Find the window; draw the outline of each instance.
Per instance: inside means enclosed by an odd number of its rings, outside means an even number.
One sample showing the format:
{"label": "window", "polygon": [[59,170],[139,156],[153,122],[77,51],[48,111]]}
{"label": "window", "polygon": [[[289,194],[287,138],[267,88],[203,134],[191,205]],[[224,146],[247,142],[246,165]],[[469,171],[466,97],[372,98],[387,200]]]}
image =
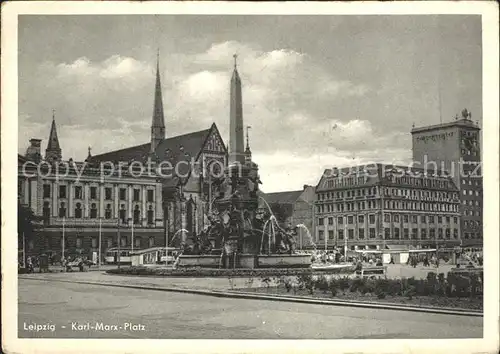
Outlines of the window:
{"label": "window", "polygon": [[353,216],[348,216],[348,224],[353,224]]}
{"label": "window", "polygon": [[147,213],[147,221],[148,225],[152,225],[154,224],[153,220],[154,216],[154,212],[152,206],[149,206],[149,209]]}
{"label": "window", "polygon": [[138,205],[136,205],[134,209],[133,216],[133,221],[134,225],[138,225],[141,224],[141,218],[140,214],[141,212]]}
{"label": "window", "polygon": [[391,237],[391,232],[390,228],[385,228],[384,231],[384,235],[385,239],[390,239]]}
{"label": "window", "polygon": [[416,224],[418,221],[417,222],[417,217],[418,216],[414,215],[412,217],[412,222]]}
{"label": "window", "polygon": [[384,222],[390,222],[390,214],[385,214],[384,217]]}
{"label": "window", "polygon": [[464,188],[463,193],[463,195],[467,195],[467,192]]}
{"label": "window", "polygon": [[91,246],[93,248],[97,248],[98,246],[98,241],[96,237],[92,237],[91,243],[92,241]]}
{"label": "window", "polygon": [[141,237],[136,237],[134,240],[134,246],[137,248],[141,248]]}
{"label": "window", "polygon": [[126,213],[125,206],[126,205],[122,204],[119,211],[119,217],[121,221],[123,224],[126,223]]}
{"label": "window", "polygon": [[127,245],[127,237],[125,236],[121,236],[121,247],[126,247]]}
{"label": "window", "polygon": [[74,212],[75,218],[82,218],[82,207],[81,203],[76,203],[76,207]]}
{"label": "window", "polygon": [[139,201],[140,197],[140,190],[138,189],[134,189],[133,192],[133,201]]}
{"label": "window", "polygon": [[90,218],[94,219],[97,218],[97,210],[96,203],[92,203],[91,205],[90,214]]}
{"label": "window", "polygon": [[334,234],[333,230],[329,230],[328,233],[328,237],[330,240],[334,239]]}
{"label": "window", "polygon": [[106,189],[105,187],[105,199],[107,200],[111,200],[112,198],[112,188],[107,187]]}
{"label": "window", "polygon": [[76,186],[74,187],[75,195],[75,199],[83,199],[82,194],[82,187],[80,186]]}
{"label": "window", "polygon": [[397,215],[394,215],[394,221],[395,223],[399,223],[399,215],[395,214]]}
{"label": "window", "polygon": [[408,223],[409,222],[409,218],[408,215],[404,215],[403,218],[404,223]]}
{"label": "window", "polygon": [[343,224],[343,217],[338,217],[337,221],[339,225]]}
{"label": "window", "polygon": [[407,228],[403,229],[403,235],[404,239],[408,240],[409,238],[409,230],[410,229]]}
{"label": "window", "polygon": [[438,230],[438,239],[443,239],[443,230],[444,229],[440,228]]}
{"label": "window", "polygon": [[154,237],[149,237],[149,245],[150,249],[152,247],[154,247]]}
{"label": "window", "polygon": [[369,235],[370,239],[374,239],[376,236],[375,228],[370,228],[369,231]]}
{"label": "window", "polygon": [[371,224],[375,224],[375,215],[371,214],[369,216],[369,223]]}
{"label": "window", "polygon": [[120,200],[121,200],[125,201],[126,199],[126,189],[124,188],[120,188],[119,194]]}
{"label": "window", "polygon": [[454,239],[458,239],[458,229],[454,228],[453,233],[453,235]]}
{"label": "window", "polygon": [[82,246],[82,239],[81,237],[77,237],[76,240],[76,248],[81,248]]}
{"label": "window", "polygon": [[451,237],[451,232],[450,228],[447,228],[446,231],[446,239],[450,239]]}
{"label": "window", "polygon": [[66,217],[66,207],[64,202],[61,202],[59,210],[59,217]]}
{"label": "window", "polygon": [[414,240],[418,239],[418,230],[417,228],[413,228],[412,231],[412,236],[411,236]]}
{"label": "window", "polygon": [[111,209],[111,204],[107,204],[106,206],[105,213],[105,219],[111,219],[112,210]]}
{"label": "window", "polygon": [[59,198],[66,198],[66,186],[62,185],[63,186],[59,186]]}
{"label": "window", "polygon": [[436,234],[436,229],[433,228],[429,230],[429,235],[430,239],[434,239]]}
{"label": "window", "polygon": [[154,200],[154,191],[152,190],[147,190],[147,201],[149,202],[153,202]]}
{"label": "window", "polygon": [[44,225],[49,225],[50,223],[50,203],[48,202],[44,202],[43,207],[43,221]]}
{"label": "window", "polygon": [[434,216],[430,215],[429,218],[429,223],[434,223]]}
{"label": "window", "polygon": [[51,193],[51,186],[48,184],[44,184],[43,187],[43,198],[50,198],[51,194],[50,191]]}
{"label": "window", "polygon": [[108,237],[107,240],[107,248],[111,248],[113,245],[113,241],[112,237]]}
{"label": "window", "polygon": [[365,232],[364,234],[365,230],[362,228],[361,227],[358,231],[358,235],[359,239],[364,239],[365,237]]}
{"label": "window", "polygon": [[318,225],[322,226],[323,224],[324,226],[324,218],[318,218]]}
{"label": "window", "polygon": [[427,230],[425,229],[421,229],[421,239],[423,240],[427,238]]}
{"label": "window", "polygon": [[339,240],[343,240],[344,238],[344,230],[338,230],[338,238]]}
{"label": "window", "polygon": [[354,231],[353,229],[349,229],[348,231],[348,235],[349,239],[352,239],[350,240],[354,239]]}
{"label": "window", "polygon": [[364,215],[359,215],[358,218],[358,223],[363,224],[364,222]]}
{"label": "window", "polygon": [[329,225],[333,225],[334,221],[333,223],[333,217],[328,217],[328,223]]}
{"label": "window", "polygon": [[442,223],[442,216],[439,216],[437,217],[438,223]]}
{"label": "window", "polygon": [[450,222],[450,217],[448,216],[446,216],[446,223],[449,224]]}
{"label": "window", "polygon": [[318,233],[318,240],[324,240],[324,232],[323,230],[319,230]]}
{"label": "window", "polygon": [[97,187],[93,186],[91,187],[90,188],[90,199],[97,199]]}
{"label": "window", "polygon": [[424,223],[426,222],[426,217],[427,216],[423,215],[421,217],[421,222]]}

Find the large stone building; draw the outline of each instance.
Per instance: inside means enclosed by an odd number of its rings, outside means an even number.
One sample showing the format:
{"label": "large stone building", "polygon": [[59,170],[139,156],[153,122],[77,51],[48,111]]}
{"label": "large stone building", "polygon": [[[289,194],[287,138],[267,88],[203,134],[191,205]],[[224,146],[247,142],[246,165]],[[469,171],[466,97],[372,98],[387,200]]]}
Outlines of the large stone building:
{"label": "large stone building", "polygon": [[483,206],[481,156],[480,143],[480,127],[472,121],[470,113],[464,108],[461,119],[457,115],[455,121],[431,126],[413,128],[411,132],[413,144],[413,160],[417,166],[430,170],[436,169],[447,171],[460,191],[461,236],[463,245],[482,245],[482,214]]}
{"label": "large stone building", "polygon": [[[315,240],[312,239],[314,234],[313,212],[314,206],[314,201],[316,197],[314,186],[304,185],[302,190],[267,193],[261,195],[268,204],[260,205],[264,209],[269,206],[280,224],[286,227],[294,227],[301,224],[305,226],[297,228],[297,248],[310,248]],[[307,228],[307,231],[303,228]]]}
{"label": "large stone building", "polygon": [[394,245],[402,245],[426,248],[431,248],[437,245],[451,247],[460,244],[460,208],[459,192],[452,178],[445,175],[425,175],[422,169],[405,166],[375,164],[337,169],[327,169],[316,187],[315,236],[319,247],[342,247],[346,243],[349,249],[379,249]]}
{"label": "large stone building", "polygon": [[[43,233],[46,237],[40,248],[60,253],[63,227],[67,252],[85,252],[97,249],[97,236],[101,228],[103,250],[117,245],[117,234],[120,229],[122,247],[132,248],[132,224],[135,248],[170,245],[178,246],[191,235],[199,232],[209,224],[205,213],[212,208],[215,199],[213,182],[222,175],[228,164],[228,151],[215,124],[204,130],[167,138],[163,108],[160,75],[157,69],[150,142],[93,156],[89,153],[85,162],[63,161],[54,118],[44,159],[41,154],[41,139],[31,139],[29,147],[25,156],[19,156],[19,198],[32,209],[36,215],[44,216],[45,224]],[[237,121],[234,116],[241,114],[242,101],[241,83],[235,62],[231,86],[231,121]],[[242,142],[238,142],[238,151],[244,151],[237,159],[258,168],[251,160],[251,152],[247,142],[246,150],[241,149]],[[62,176],[48,173],[48,169],[54,170],[56,166],[69,166]],[[31,245],[32,250],[39,248]],[[244,128],[230,126],[240,130]]]}

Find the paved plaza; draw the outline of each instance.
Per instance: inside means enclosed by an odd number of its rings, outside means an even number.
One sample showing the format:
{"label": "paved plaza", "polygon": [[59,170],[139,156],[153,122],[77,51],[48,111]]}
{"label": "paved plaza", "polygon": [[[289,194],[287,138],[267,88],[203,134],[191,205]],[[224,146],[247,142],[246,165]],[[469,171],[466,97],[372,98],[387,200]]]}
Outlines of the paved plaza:
{"label": "paved plaza", "polygon": [[[41,276],[33,275],[31,279],[19,278],[19,320],[18,325],[19,337],[26,338],[148,338],[257,339],[333,339],[384,338],[469,338],[482,336],[482,317],[474,317],[330,306],[255,300],[220,298],[189,294],[112,287],[45,280],[41,280]],[[226,288],[228,279],[201,279],[175,278],[164,279],[154,278],[134,278],[134,284],[139,280],[145,284],[169,281],[170,286],[191,287],[197,282],[199,288]],[[80,274],[87,280],[113,278],[115,283],[126,282],[125,277],[113,277],[95,272]],[[54,324],[54,331],[31,331],[29,326],[35,324]],[[42,277],[63,280],[69,280],[78,274],[50,274]]]}

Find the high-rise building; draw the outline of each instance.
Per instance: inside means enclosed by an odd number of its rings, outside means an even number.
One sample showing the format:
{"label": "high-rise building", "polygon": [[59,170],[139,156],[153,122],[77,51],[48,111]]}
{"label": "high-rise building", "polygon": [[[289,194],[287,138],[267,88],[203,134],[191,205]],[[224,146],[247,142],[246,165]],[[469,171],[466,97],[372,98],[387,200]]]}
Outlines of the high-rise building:
{"label": "high-rise building", "polygon": [[377,164],[327,169],[316,187],[316,197],[314,215],[315,221],[315,236],[318,247],[342,247],[346,245],[350,249],[380,249],[393,246],[412,246],[416,248],[453,247],[460,244],[460,222],[458,189],[451,178],[445,175],[425,175],[423,170],[415,167]]}
{"label": "high-rise building", "polygon": [[471,118],[471,113],[465,108],[460,119],[457,114],[454,121],[440,124],[422,127],[413,127],[412,132],[413,158],[415,166],[427,169],[430,173],[435,170],[446,171],[451,177],[460,191],[461,236],[462,245],[482,245],[482,212],[483,206],[482,183],[481,153],[480,146],[480,127]]}

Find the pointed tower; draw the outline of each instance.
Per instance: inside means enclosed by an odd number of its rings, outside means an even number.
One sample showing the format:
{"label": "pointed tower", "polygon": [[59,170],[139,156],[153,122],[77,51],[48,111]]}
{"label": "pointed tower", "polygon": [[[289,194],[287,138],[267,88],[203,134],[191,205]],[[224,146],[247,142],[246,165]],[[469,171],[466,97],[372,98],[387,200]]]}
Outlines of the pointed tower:
{"label": "pointed tower", "polygon": [[248,126],[246,128],[246,140],[245,159],[245,163],[249,164],[250,163],[252,162],[252,155],[249,144],[249,130],[252,127]]}
{"label": "pointed tower", "polygon": [[229,158],[229,164],[234,164],[238,163],[242,164],[245,162],[244,143],[243,121],[242,102],[242,96],[241,81],[237,69],[237,64],[236,60],[237,56],[235,53],[234,58],[234,68],[230,86],[230,135]]}
{"label": "pointed tower", "polygon": [[46,150],[45,159],[48,161],[60,161],[62,157],[62,154],[60,146],[58,139],[55,120],[55,111],[53,111],[53,116],[51,128],[49,137]]}
{"label": "pointed tower", "polygon": [[157,58],[156,83],[155,85],[153,117],[152,116],[151,135],[151,148],[150,152],[154,153],[158,145],[165,137],[165,128],[163,107],[160,75],[159,64],[159,51],[158,49]]}

